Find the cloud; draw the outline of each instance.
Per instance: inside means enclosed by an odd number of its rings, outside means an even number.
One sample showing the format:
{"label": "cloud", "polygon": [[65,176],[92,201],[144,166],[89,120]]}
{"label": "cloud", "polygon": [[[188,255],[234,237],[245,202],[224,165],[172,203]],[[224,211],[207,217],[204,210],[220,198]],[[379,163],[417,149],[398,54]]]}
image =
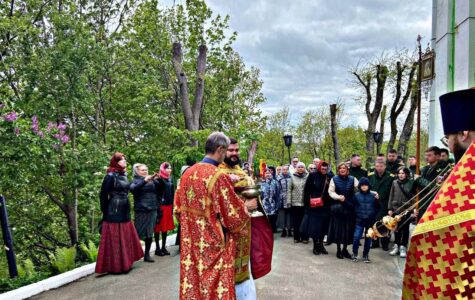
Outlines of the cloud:
{"label": "cloud", "polygon": [[430,37],[431,23],[431,1],[389,0],[361,0],[357,1],[343,0],[240,0],[236,1],[208,0],[207,2],[214,12],[231,16],[231,29],[238,32],[238,38],[234,47],[243,56],[247,65],[253,65],[259,68],[264,82],[263,91],[268,100],[261,108],[267,114],[275,112],[288,105],[293,116],[298,116],[305,110],[341,99],[345,102],[345,111],[348,115],[343,122],[363,126],[367,123],[361,108],[353,100],[356,94],[350,83],[351,76],[348,72],[348,68],[355,65],[360,59],[370,59],[385,51],[405,48],[414,49],[417,35],[421,33],[427,43]]}

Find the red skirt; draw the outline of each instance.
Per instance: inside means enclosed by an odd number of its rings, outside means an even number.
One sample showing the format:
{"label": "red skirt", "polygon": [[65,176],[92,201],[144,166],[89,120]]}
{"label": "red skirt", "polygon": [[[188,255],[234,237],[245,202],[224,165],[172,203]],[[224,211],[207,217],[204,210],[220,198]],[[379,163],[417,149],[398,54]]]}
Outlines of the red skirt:
{"label": "red skirt", "polygon": [[138,236],[134,226],[131,221],[120,223],[111,223],[104,221],[102,224],[102,230],[95,272],[98,273],[122,273],[130,270],[134,262],[141,259],[144,255],[144,253]]}
{"label": "red skirt", "polygon": [[173,205],[161,205],[162,215],[160,222],[156,224],[154,232],[156,233],[170,231],[174,229],[175,227],[173,217]]}
{"label": "red skirt", "polygon": [[272,228],[266,216],[262,216],[260,217],[255,217],[251,218],[251,257],[250,262],[252,275],[253,279],[258,279],[266,275],[271,271],[274,240]]}

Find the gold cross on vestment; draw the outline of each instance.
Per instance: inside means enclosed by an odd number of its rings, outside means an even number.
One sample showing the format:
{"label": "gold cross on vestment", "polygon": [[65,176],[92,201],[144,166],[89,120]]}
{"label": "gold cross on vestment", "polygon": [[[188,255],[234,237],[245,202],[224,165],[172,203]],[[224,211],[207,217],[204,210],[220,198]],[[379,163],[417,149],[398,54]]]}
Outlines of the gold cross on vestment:
{"label": "gold cross on vestment", "polygon": [[186,192],[187,198],[189,201],[193,200],[193,199],[195,196],[195,194],[193,189],[192,187]]}
{"label": "gold cross on vestment", "polygon": [[199,250],[200,248],[200,253],[203,253],[205,248],[210,247],[208,246],[210,245],[205,242],[203,237],[201,237],[199,243],[195,243],[195,246],[198,246]]}
{"label": "gold cross on vestment", "polygon": [[188,283],[188,279],[189,278],[185,277],[183,282],[182,285],[182,293],[185,294],[186,294],[187,290],[192,288],[193,286],[193,285]]}
{"label": "gold cross on vestment", "polygon": [[198,177],[198,173],[196,170],[191,177],[190,175],[190,179],[192,180],[196,180],[200,177]]}
{"label": "gold cross on vestment", "polygon": [[223,285],[221,281],[219,283],[218,289],[217,287],[216,291],[218,294],[218,298],[221,299],[222,299],[223,295],[224,292],[228,292],[230,290],[227,288],[223,288]]}
{"label": "gold cross on vestment", "polygon": [[191,261],[191,257],[189,253],[186,258],[186,260],[183,260],[182,263],[185,267],[185,270],[188,271],[189,271],[191,265],[193,265],[193,262]]}
{"label": "gold cross on vestment", "polygon": [[203,270],[207,269],[205,268],[207,267],[203,264],[203,260],[201,259],[199,259],[199,262],[197,267],[199,272],[199,275],[202,276]]}
{"label": "gold cross on vestment", "polygon": [[237,216],[237,211],[235,207],[231,204],[229,206],[229,216]]}
{"label": "gold cross on vestment", "polygon": [[204,219],[201,218],[197,220],[196,223],[200,226],[202,231],[204,231],[206,226],[206,221],[205,223]]}
{"label": "gold cross on vestment", "polygon": [[228,200],[228,196],[229,190],[226,188],[222,188],[221,191],[222,197],[226,200]]}

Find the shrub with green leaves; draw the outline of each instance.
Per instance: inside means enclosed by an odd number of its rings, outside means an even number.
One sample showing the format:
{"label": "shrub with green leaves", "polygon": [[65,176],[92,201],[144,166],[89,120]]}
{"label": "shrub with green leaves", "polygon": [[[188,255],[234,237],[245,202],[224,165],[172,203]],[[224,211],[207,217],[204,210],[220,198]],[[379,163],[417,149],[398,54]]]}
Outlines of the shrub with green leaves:
{"label": "shrub with green leaves", "polygon": [[94,262],[97,260],[98,253],[98,249],[94,243],[90,239],[87,244],[87,245],[83,243],[79,245],[81,250],[87,258],[89,262],[93,263]]}
{"label": "shrub with green leaves", "polygon": [[75,246],[70,248],[58,248],[55,253],[54,255],[50,253],[50,260],[51,266],[54,272],[59,273],[63,273],[70,270],[74,269],[76,265],[75,263],[76,255],[76,250]]}

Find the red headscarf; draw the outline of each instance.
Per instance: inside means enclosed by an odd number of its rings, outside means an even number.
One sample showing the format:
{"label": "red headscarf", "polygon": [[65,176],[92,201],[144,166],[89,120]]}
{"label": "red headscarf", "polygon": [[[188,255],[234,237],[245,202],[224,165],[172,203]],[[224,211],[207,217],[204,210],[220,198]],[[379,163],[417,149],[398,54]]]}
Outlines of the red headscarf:
{"label": "red headscarf", "polygon": [[124,159],[125,159],[125,155],[119,152],[115,152],[110,161],[110,163],[108,169],[107,168],[107,173],[112,173],[116,172],[121,173],[125,173],[125,168],[119,166],[118,162]]}
{"label": "red headscarf", "polygon": [[322,160],[318,163],[317,168],[317,172],[321,173],[321,167],[324,165],[328,167],[328,163],[326,163],[326,162]]}
{"label": "red headscarf", "polygon": [[159,172],[160,178],[166,179],[169,179],[170,175],[166,170],[170,165],[168,162],[165,162],[161,164],[160,169],[160,174]]}

